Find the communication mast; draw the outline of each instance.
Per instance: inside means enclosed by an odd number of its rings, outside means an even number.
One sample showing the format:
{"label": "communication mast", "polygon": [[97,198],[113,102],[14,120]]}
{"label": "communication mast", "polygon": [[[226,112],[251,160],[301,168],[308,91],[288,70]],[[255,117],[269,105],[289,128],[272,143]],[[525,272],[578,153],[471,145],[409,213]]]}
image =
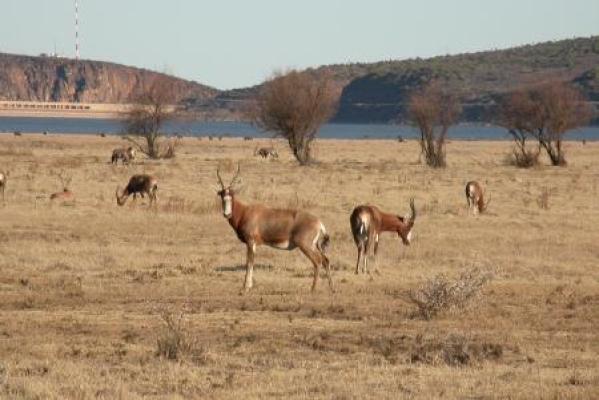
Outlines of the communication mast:
{"label": "communication mast", "polygon": [[75,56],[76,60],[79,60],[80,56],[79,43],[79,28],[78,7],[78,0],[75,0]]}

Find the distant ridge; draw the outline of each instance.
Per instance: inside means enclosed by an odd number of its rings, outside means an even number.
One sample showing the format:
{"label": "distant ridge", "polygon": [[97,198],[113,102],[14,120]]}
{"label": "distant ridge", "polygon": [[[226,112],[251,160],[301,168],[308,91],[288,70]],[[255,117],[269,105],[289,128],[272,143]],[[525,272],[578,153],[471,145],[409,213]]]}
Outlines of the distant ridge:
{"label": "distant ridge", "polygon": [[[599,103],[599,35],[586,38],[576,38],[521,46],[505,49],[419,59],[330,65],[309,69],[315,75],[326,73],[332,75],[340,94],[340,106],[334,120],[338,122],[367,123],[384,123],[406,120],[406,102],[411,92],[432,79],[442,80],[459,96],[464,106],[463,121],[489,121],[499,97],[516,89],[550,80],[569,82],[579,87],[591,101]],[[47,57],[20,56],[0,53],[0,100],[53,101],[103,103],[125,103],[131,95],[159,73],[152,71],[106,62]],[[242,120],[244,105],[256,96],[261,86],[222,91],[199,83],[169,76],[179,95],[178,101],[190,111],[212,120]]]}
{"label": "distant ridge", "polygon": [[[132,94],[159,75],[164,75],[153,71],[106,62],[63,58],[59,57],[29,56],[0,53],[0,100],[108,103],[126,103]],[[206,100],[216,96],[218,90],[199,83],[165,75],[175,88],[181,102],[187,99]]]}
{"label": "distant ridge", "polygon": [[[526,45],[507,49],[436,57],[421,59],[330,65],[308,70],[315,74],[330,73],[341,89],[340,107],[335,118],[336,122],[383,123],[406,119],[405,103],[412,91],[432,79],[442,80],[459,95],[464,105],[463,121],[486,121],[490,119],[489,112],[501,95],[518,88],[543,82],[552,79],[571,82],[581,88],[590,101],[599,102],[599,36]],[[261,86],[222,92],[214,98],[222,104],[231,99],[238,101],[254,97]]]}

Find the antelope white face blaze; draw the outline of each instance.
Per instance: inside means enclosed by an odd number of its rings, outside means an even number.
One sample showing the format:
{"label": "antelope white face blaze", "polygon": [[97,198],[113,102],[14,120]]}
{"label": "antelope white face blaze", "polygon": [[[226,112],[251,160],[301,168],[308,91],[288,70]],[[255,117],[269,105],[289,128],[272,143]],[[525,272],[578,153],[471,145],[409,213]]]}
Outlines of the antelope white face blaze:
{"label": "antelope white face blaze", "polygon": [[407,238],[407,240],[410,244],[411,243],[412,237],[412,231],[411,229],[408,233]]}
{"label": "antelope white face blaze", "polygon": [[231,195],[227,193],[223,198],[223,213],[226,218],[227,218],[231,217],[232,213],[232,197]]}

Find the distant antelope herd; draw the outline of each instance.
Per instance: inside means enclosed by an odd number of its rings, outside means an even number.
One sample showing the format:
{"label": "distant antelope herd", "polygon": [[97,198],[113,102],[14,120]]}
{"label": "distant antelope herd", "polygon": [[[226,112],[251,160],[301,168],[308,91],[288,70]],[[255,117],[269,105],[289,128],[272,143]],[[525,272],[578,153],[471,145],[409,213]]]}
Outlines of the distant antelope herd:
{"label": "distant antelope herd", "polygon": [[[321,266],[325,269],[330,289],[333,290],[330,261],[326,254],[330,241],[330,237],[322,221],[312,214],[296,209],[286,209],[272,208],[262,204],[246,204],[237,197],[241,169],[238,163],[236,172],[227,186],[222,179],[220,168],[216,168],[216,175],[219,186],[217,193],[221,200],[222,212],[240,241],[246,245],[246,272],[242,291],[247,292],[252,288],[254,263],[257,247],[263,245],[289,251],[298,248],[312,263],[314,270],[312,291],[316,290]],[[350,216],[350,228],[358,252],[355,273],[359,275],[361,266],[362,273],[369,273],[367,260],[370,255],[375,261],[378,250],[380,235],[385,232],[395,232],[406,247],[411,244],[417,214],[414,199],[409,202],[410,214],[404,217],[382,211],[376,206],[368,204],[356,206]],[[115,195],[117,204],[122,207],[131,195],[136,199],[139,194],[142,198],[148,195],[150,208],[157,203],[158,179],[152,175],[136,174],[131,177],[123,190],[117,187]],[[466,184],[465,191],[469,211],[475,214],[484,212],[489,207],[490,197],[485,199],[486,195],[481,184],[476,181],[471,181]],[[71,178],[61,171],[58,175],[63,187],[62,191],[51,194],[50,199],[63,202],[74,201],[76,195],[68,188]],[[128,164],[135,159],[135,150],[131,147],[113,149],[111,163],[116,164],[120,159],[123,164]],[[261,148],[255,153],[265,158],[278,156],[274,148]],[[0,190],[3,201],[9,172],[0,172]]]}

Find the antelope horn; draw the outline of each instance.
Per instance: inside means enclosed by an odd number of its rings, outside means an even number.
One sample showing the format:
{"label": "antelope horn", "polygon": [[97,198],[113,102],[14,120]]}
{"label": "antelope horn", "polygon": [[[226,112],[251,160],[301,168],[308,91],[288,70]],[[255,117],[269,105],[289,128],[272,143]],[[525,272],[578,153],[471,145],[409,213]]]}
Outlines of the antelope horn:
{"label": "antelope horn", "polygon": [[414,198],[411,198],[410,200],[410,204],[411,214],[409,223],[408,223],[411,228],[414,224],[416,217],[416,211],[415,207]]}
{"label": "antelope horn", "polygon": [[119,195],[119,187],[117,186],[115,194],[116,194],[117,203],[119,206],[123,206],[125,204],[126,200],[126,197],[123,201],[123,194]]}
{"label": "antelope horn", "polygon": [[217,172],[216,170],[218,180],[222,190],[226,189],[225,188],[225,186],[223,182],[222,178],[220,174],[220,167],[217,167]]}
{"label": "antelope horn", "polygon": [[237,170],[233,178],[232,179],[230,184],[229,187],[231,187],[237,183],[239,183],[239,179],[240,169],[240,165],[238,162],[237,169]]}

